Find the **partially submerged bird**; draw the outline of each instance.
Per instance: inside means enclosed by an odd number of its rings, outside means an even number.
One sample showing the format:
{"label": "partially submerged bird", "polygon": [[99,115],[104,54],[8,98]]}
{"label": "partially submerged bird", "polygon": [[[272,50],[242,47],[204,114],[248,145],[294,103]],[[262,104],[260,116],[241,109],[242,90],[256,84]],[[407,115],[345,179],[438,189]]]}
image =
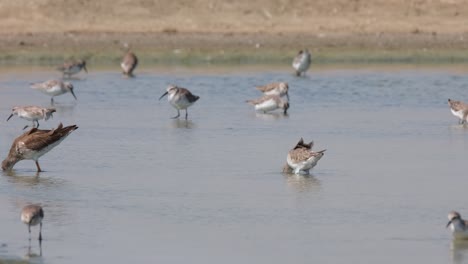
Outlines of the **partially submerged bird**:
{"label": "partially submerged bird", "polygon": [[459,124],[466,124],[468,120],[467,121],[468,111],[468,105],[461,101],[457,101],[449,99],[448,100],[448,104],[450,107],[451,111],[453,115],[459,118]]}
{"label": "partially submerged bird", "polygon": [[311,62],[311,55],[307,49],[303,50],[300,50],[299,52],[294,59],[292,65],[295,70],[296,77],[297,76],[299,76],[304,73],[309,69]]}
{"label": "partially submerged bird", "polygon": [[8,156],[2,163],[2,171],[11,170],[18,161],[25,160],[34,160],[37,168],[38,173],[42,171],[39,165],[38,160],[40,157],[48,152],[56,146],[68,136],[72,132],[78,128],[76,125],[73,125],[65,127],[60,123],[56,129],[48,130],[41,130],[34,128],[24,133],[15,139],[10,149]]}
{"label": "partially submerged bird", "polygon": [[[36,122],[38,129],[39,125],[39,124],[38,120],[42,120],[43,118],[46,122],[49,118],[53,117],[53,113],[56,112],[56,108],[44,108],[36,106],[17,106],[13,107],[11,115],[10,115],[7,120],[8,122],[12,116],[16,115],[21,118],[30,121],[32,121],[33,125],[33,127],[35,127],[35,123],[33,122]],[[23,129],[28,128],[27,124]]]}
{"label": "partially submerged bird", "polygon": [[283,167],[283,172],[288,173],[300,174],[305,175],[309,174],[310,169],[316,166],[317,162],[322,158],[326,150],[322,150],[317,152],[312,151],[313,141],[309,143],[304,143],[303,139],[301,138],[294,148],[288,152],[287,159],[287,164]]}
{"label": "partially submerged bird", "polygon": [[171,118],[178,118],[180,115],[180,110],[185,110],[186,112],[185,119],[189,118],[188,117],[188,113],[187,108],[197,101],[200,97],[192,94],[188,89],[179,87],[172,85],[168,87],[166,91],[159,99],[160,101],[164,96],[168,95],[168,100],[171,105],[175,108],[177,109],[178,114]]}
{"label": "partially submerged bird", "polygon": [[468,221],[462,219],[460,214],[459,213],[455,211],[451,211],[448,215],[449,222],[448,222],[446,227],[450,229],[454,238],[459,239],[468,239]]}
{"label": "partially submerged bird", "polygon": [[276,95],[266,95],[258,99],[252,100],[247,100],[246,102],[250,104],[255,106],[255,110],[264,112],[264,113],[278,109],[283,109],[283,113],[286,114],[290,106],[288,101],[287,100],[283,100],[280,96]]}
{"label": "partially submerged bird", "polygon": [[289,87],[288,83],[284,82],[273,82],[275,83],[271,83],[261,86],[257,86],[256,88],[266,95],[277,95],[281,97],[286,96],[289,102],[289,95],[288,93]]}
{"label": "partially submerged bird", "polygon": [[65,62],[56,69],[60,71],[63,73],[63,77],[69,76],[68,77],[68,78],[72,77],[70,76],[78,73],[83,69],[87,74],[88,72],[86,66],[86,61],[84,60],[78,60],[76,61],[71,61]]}
{"label": "partially submerged bird", "polygon": [[39,234],[38,240],[41,241],[42,239],[42,221],[44,217],[44,213],[42,208],[40,205],[36,205],[32,204],[34,205],[28,205],[23,208],[21,214],[21,221],[27,225],[28,225],[29,237],[30,240],[31,238],[31,226],[34,226],[38,224],[40,225]]}
{"label": "partially submerged bird", "polygon": [[138,64],[138,59],[134,53],[129,51],[124,55],[122,62],[121,63],[121,67],[123,70],[123,74],[129,77],[134,77],[133,72],[137,66]]}
{"label": "partially submerged bird", "polygon": [[54,97],[60,95],[70,92],[75,99],[76,101],[77,99],[73,90],[74,89],[73,85],[69,82],[65,82],[58,80],[48,80],[48,81],[37,83],[33,83],[31,84],[31,88],[35,89],[41,92],[50,96],[51,96],[51,102],[53,105],[54,101]]}

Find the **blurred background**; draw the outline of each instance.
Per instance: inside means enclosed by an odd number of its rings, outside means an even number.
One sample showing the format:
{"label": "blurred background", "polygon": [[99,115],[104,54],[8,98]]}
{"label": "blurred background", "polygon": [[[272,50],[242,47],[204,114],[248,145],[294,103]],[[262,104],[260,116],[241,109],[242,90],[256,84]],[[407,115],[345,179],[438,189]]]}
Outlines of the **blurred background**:
{"label": "blurred background", "polygon": [[76,57],[83,57],[94,63],[114,63],[121,58],[123,45],[127,42],[139,55],[141,63],[224,63],[274,63],[283,64],[290,61],[298,50],[305,47],[314,52],[314,63],[399,62],[465,62],[468,58],[465,52],[468,35],[467,26],[468,1],[454,0],[384,0],[365,1],[355,0],[290,0],[260,1],[166,0],[128,0],[102,1],[80,0],[73,1],[57,0],[19,0],[15,1],[1,0],[0,5],[0,63],[31,63],[46,64]]}

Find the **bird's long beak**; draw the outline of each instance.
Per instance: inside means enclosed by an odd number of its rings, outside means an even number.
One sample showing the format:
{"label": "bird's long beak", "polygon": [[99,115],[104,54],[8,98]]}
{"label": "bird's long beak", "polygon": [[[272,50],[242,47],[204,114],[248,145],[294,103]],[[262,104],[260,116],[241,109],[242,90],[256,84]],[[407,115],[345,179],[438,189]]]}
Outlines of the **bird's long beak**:
{"label": "bird's long beak", "polygon": [[8,122],[10,118],[13,117],[14,114],[11,114],[7,119]]}
{"label": "bird's long beak", "polygon": [[71,94],[72,94],[75,99],[76,101],[77,99],[77,98],[74,93],[73,89],[70,89]]}
{"label": "bird's long beak", "polygon": [[88,72],[86,66],[83,66],[83,70],[84,69],[87,74]]}
{"label": "bird's long beak", "polygon": [[451,223],[452,225],[452,220],[451,220],[447,223],[446,227],[447,229],[450,225]]}
{"label": "bird's long beak", "polygon": [[158,99],[160,100],[169,93],[167,91]]}

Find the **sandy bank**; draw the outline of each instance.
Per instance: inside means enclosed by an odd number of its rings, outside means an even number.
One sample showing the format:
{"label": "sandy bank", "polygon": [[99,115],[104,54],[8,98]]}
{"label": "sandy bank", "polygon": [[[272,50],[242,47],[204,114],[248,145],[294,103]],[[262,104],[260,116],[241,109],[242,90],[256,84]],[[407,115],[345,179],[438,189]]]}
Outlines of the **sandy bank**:
{"label": "sandy bank", "polygon": [[29,1],[19,0],[15,1],[0,1],[0,61],[7,63],[14,61],[39,62],[57,61],[71,57],[83,57],[98,61],[117,61],[122,52],[122,43],[130,43],[133,49],[143,55],[142,62],[154,63],[171,61],[252,62],[282,62],[290,59],[300,48],[307,47],[316,54],[316,62],[377,61],[420,61],[431,60],[448,62],[468,60],[464,52],[467,47],[468,34],[465,17],[468,13],[468,1],[442,0],[435,1],[427,0],[377,0],[373,1],[323,0],[310,1],[300,0],[219,1],[203,0],[185,1],[115,0],[90,1],[40,0]]}

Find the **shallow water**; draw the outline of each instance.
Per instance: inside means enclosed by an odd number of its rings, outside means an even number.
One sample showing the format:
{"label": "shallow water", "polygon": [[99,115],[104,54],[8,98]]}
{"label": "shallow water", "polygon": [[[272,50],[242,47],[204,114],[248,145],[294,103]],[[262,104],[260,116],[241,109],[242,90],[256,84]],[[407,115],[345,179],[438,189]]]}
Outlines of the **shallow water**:
{"label": "shallow water", "polygon": [[[69,93],[56,98],[57,113],[52,120],[41,122],[41,128],[55,127],[60,121],[65,125],[76,124],[80,127],[57,147],[39,160],[44,171],[37,177],[33,161],[23,161],[17,164],[13,172],[0,174],[0,260],[11,261],[28,260],[35,263],[127,263],[131,262],[192,263],[427,263],[468,262],[468,245],[453,242],[445,227],[448,211],[455,209],[468,216],[466,200],[466,158],[468,154],[468,128],[459,125],[446,104],[447,98],[467,101],[468,71],[454,67],[374,67],[357,68],[333,67],[311,71],[306,78],[294,78],[288,68],[169,69],[142,69],[135,79],[123,79],[117,71],[96,71],[73,80],[78,102]],[[12,105],[50,105],[48,97],[27,87],[30,82],[60,77],[56,72],[34,68],[0,71],[0,155],[4,159],[13,140],[27,122],[16,117],[6,122]],[[290,86],[291,107],[288,115],[255,113],[245,100],[261,96],[253,87],[273,81],[287,81]],[[301,138],[315,141],[314,149],[327,149],[326,154],[308,177],[283,175],[281,171],[287,152]],[[157,101],[169,83],[188,88],[202,98],[189,109],[189,121],[169,119],[177,113],[165,100]],[[27,228],[19,219],[20,210],[26,203],[41,203],[45,211],[41,257],[37,240],[33,239],[29,247]],[[38,229],[34,226],[32,236],[36,238]]]}

